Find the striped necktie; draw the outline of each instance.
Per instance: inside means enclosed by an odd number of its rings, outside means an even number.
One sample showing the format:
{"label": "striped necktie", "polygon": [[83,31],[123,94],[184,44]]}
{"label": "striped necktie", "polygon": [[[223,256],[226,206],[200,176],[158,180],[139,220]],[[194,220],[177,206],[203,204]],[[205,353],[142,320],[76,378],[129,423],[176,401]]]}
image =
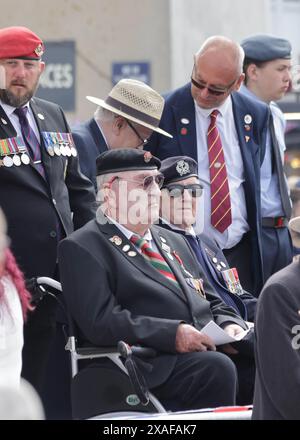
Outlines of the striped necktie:
{"label": "striped necktie", "polygon": [[229,227],[232,222],[230,194],[229,189],[227,173],[223,149],[219,131],[217,127],[216,120],[219,113],[219,110],[214,110],[211,114],[211,120],[207,135],[207,139],[209,162],[210,179],[211,199],[211,222],[212,226],[222,233]]}
{"label": "striped necktie", "polygon": [[156,269],[165,277],[178,287],[180,287],[174,275],[166,261],[159,253],[153,251],[147,240],[146,240],[135,235],[133,235],[130,240],[138,249],[140,249],[144,257],[150,262],[152,266]]}
{"label": "striped necktie", "polygon": [[15,108],[14,113],[18,116],[22,134],[24,141],[26,145],[31,158],[34,163],[34,165],[38,172],[42,175],[45,180],[46,178],[45,170],[42,163],[40,145],[38,140],[34,132],[29,123],[27,116],[28,108],[26,107]]}

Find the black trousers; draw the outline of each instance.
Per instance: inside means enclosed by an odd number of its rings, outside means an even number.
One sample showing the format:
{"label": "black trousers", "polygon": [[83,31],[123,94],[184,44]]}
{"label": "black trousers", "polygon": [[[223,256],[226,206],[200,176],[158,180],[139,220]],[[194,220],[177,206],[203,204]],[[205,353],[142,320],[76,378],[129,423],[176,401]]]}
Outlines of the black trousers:
{"label": "black trousers", "polygon": [[164,384],[151,390],[154,394],[161,402],[166,409],[175,411],[184,410],[190,410],[211,407],[234,405],[236,402],[236,397],[238,386],[238,380],[237,371],[235,365],[229,357],[222,353],[218,352],[206,351],[208,352],[196,352],[183,354],[179,354],[172,374]]}

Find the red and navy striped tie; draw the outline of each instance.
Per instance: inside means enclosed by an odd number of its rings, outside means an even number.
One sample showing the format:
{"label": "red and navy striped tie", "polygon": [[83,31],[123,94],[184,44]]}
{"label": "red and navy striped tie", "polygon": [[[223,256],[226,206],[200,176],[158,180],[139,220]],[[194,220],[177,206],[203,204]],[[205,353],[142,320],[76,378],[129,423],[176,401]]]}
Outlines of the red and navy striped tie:
{"label": "red and navy striped tie", "polygon": [[214,110],[211,114],[211,122],[209,128],[208,127],[207,139],[209,162],[211,198],[211,223],[219,232],[223,233],[232,223],[231,206],[230,194],[226,167],[223,149],[219,131],[217,127],[216,119],[219,113],[219,110]]}
{"label": "red and navy striped tie", "polygon": [[150,262],[152,266],[156,269],[165,277],[178,287],[180,287],[172,271],[164,258],[158,253],[154,251],[146,240],[135,235],[131,236],[131,242],[139,249],[140,249],[144,257]]}

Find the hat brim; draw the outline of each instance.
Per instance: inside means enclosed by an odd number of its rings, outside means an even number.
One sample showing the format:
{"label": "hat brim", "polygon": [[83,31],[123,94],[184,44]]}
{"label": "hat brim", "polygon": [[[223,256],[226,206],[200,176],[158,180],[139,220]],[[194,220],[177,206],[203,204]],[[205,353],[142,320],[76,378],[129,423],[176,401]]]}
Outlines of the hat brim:
{"label": "hat brim", "polygon": [[165,187],[171,184],[185,180],[192,177],[196,177],[199,181],[199,176],[196,174],[190,174],[183,176],[179,176],[170,180],[166,180],[166,178],[163,185],[163,187]]}
{"label": "hat brim", "polygon": [[289,228],[293,231],[299,233],[300,233],[300,215],[299,217],[295,217],[290,220],[289,223]]}
{"label": "hat brim", "polygon": [[159,128],[147,123],[142,121],[142,120],[135,118],[128,114],[124,112],[123,112],[116,108],[109,105],[103,100],[99,98],[91,96],[86,96],[86,99],[91,102],[108,110],[134,122],[140,125],[144,126],[161,134],[170,138],[173,138],[173,136],[167,132]]}

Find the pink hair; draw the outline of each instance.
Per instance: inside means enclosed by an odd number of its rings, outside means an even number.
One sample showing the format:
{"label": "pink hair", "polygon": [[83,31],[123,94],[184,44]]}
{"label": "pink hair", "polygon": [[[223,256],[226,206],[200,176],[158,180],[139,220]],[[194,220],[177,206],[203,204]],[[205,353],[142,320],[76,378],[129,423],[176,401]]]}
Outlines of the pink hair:
{"label": "pink hair", "polygon": [[[10,249],[6,247],[5,252],[5,259],[4,266],[3,275],[9,275],[16,288],[19,295],[20,300],[22,308],[24,320],[26,320],[28,310],[33,310],[33,308],[30,304],[30,298],[31,298],[30,294],[27,290],[25,284],[24,277],[21,271],[18,266],[15,258]],[[2,283],[0,283],[0,300],[4,294],[4,289]]]}

